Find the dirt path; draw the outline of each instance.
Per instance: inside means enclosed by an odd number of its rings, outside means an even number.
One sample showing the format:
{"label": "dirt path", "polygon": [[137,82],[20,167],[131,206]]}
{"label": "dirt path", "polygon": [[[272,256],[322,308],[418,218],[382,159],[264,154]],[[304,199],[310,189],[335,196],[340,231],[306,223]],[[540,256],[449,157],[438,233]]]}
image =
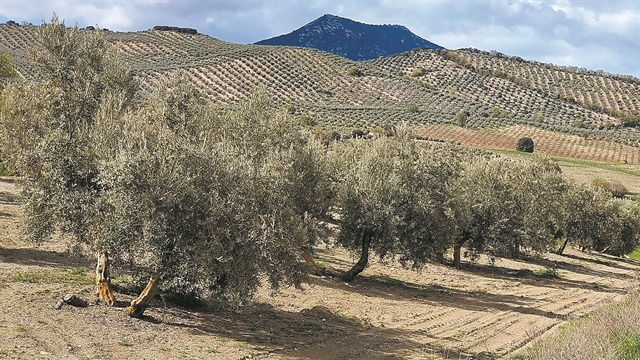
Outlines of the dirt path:
{"label": "dirt path", "polygon": [[[428,265],[421,274],[403,269],[394,263],[382,264],[375,262],[353,283],[347,284],[331,277],[311,277],[304,291],[286,289],[272,297],[268,290],[261,290],[255,302],[247,305],[241,314],[217,309],[212,305],[206,309],[186,309],[157,302],[143,320],[128,318],[121,309],[90,305],[86,309],[65,305],[59,310],[53,309],[57,300],[69,292],[76,292],[83,298],[93,302],[93,260],[66,255],[63,244],[54,242],[35,248],[19,240],[20,211],[14,184],[6,179],[0,179],[0,314],[0,357],[26,359],[118,359],[135,357],[141,359],[235,359],[262,358],[285,359],[461,359],[499,358],[509,354],[568,319],[581,316],[594,308],[623,297],[627,289],[637,286],[637,272],[640,268],[636,263],[569,250],[566,256],[549,255],[529,262],[500,260],[491,265],[485,257],[473,264],[467,262],[461,271],[442,265]],[[340,248],[317,250],[318,263],[336,273],[348,269],[354,259]],[[544,279],[544,269],[555,268],[560,275],[559,279]],[[123,306],[134,296],[118,293],[119,306]]]}

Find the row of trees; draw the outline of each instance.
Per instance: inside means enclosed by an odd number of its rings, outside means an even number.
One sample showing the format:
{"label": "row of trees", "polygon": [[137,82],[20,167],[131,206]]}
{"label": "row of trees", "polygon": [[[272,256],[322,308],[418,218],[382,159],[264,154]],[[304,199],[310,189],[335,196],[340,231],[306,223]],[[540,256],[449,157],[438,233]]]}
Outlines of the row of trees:
{"label": "row of trees", "polygon": [[366,266],[369,251],[373,249],[380,258],[398,256],[403,264],[419,269],[426,261],[443,259],[447,251],[453,247],[454,267],[461,268],[461,248],[466,247],[472,258],[484,253],[494,256],[515,258],[554,250],[561,254],[569,242],[582,248],[622,255],[633,251],[640,242],[640,208],[636,202],[612,197],[610,192],[569,182],[563,177],[557,164],[548,158],[536,157],[526,161],[479,154],[455,146],[419,144],[405,134],[390,138],[382,138],[367,142],[336,143],[328,154],[335,159],[330,167],[338,174],[333,177],[333,185],[337,187],[335,200],[341,220],[338,242],[349,249],[361,251],[360,260],[344,277],[350,281]]}
{"label": "row of trees", "polygon": [[97,279],[100,296],[109,304],[116,303],[109,286],[108,257],[153,275],[145,289],[126,311],[132,316],[141,316],[161,284],[172,292],[203,297],[219,297],[238,305],[252,296],[265,277],[273,289],[283,285],[300,285],[309,271],[299,255],[324,236],[327,222],[339,224],[338,243],[361,254],[359,261],[343,277],[349,282],[365,268],[372,250],[381,258],[398,257],[404,265],[419,269],[429,260],[442,260],[448,248],[454,248],[455,265],[460,267],[460,249],[465,245],[473,254],[488,253],[498,256],[518,256],[523,252],[547,251],[562,237],[583,247],[623,254],[637,246],[640,227],[638,208],[625,200],[614,199],[598,191],[567,183],[551,161],[543,159],[527,162],[498,158],[443,144],[431,145],[414,141],[409,130],[398,129],[396,136],[322,144],[285,110],[274,111],[264,95],[256,94],[238,108],[222,112],[204,98],[185,76],[178,74],[158,84],[154,92],[143,97],[116,49],[106,42],[99,31],[85,33],[67,27],[56,18],[38,29],[38,47],[30,53],[40,72],[37,81],[16,80],[5,88],[0,99],[0,154],[5,163],[21,175],[27,237],[38,243],[58,231],[86,250],[100,253]]}

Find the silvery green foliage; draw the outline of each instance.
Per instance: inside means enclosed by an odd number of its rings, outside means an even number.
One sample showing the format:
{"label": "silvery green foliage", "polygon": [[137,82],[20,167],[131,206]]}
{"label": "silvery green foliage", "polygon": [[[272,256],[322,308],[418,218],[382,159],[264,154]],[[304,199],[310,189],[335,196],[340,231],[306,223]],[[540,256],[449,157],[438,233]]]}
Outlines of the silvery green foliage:
{"label": "silvery green foliage", "polygon": [[447,232],[449,223],[444,210],[446,187],[457,171],[460,161],[453,150],[445,146],[430,146],[410,139],[409,130],[404,130],[394,137],[383,137],[367,141],[355,140],[335,144],[331,153],[334,184],[336,188],[336,203],[340,213],[341,227],[337,241],[346,248],[356,251],[362,250],[363,242],[370,242],[370,247],[382,258],[399,255],[401,261],[417,269],[421,268],[427,260],[441,257],[448,245],[442,235]]}
{"label": "silvery green foliage", "polygon": [[25,235],[37,243],[51,235],[56,230],[84,242],[89,241],[90,233],[95,210],[94,201],[101,190],[98,184],[97,158],[95,142],[95,135],[100,133],[101,123],[106,123],[126,112],[133,103],[136,85],[116,49],[106,43],[105,39],[96,31],[83,36],[77,28],[68,29],[54,14],[51,23],[43,25],[37,29],[37,47],[30,51],[31,58],[38,66],[40,82],[21,81],[11,84],[4,89],[2,96],[0,133],[2,158],[24,178],[22,190],[24,197]]}
{"label": "silvery green foliage", "polygon": [[[118,151],[102,163],[100,185],[109,190],[109,196],[102,198],[101,207],[107,209],[100,230],[101,246],[117,250],[118,254],[128,254],[137,265],[159,269],[165,273],[164,282],[176,291],[204,296],[218,294],[236,305],[253,295],[263,274],[275,289],[282,283],[298,285],[306,275],[306,266],[300,262],[301,247],[315,241],[316,216],[327,211],[319,208],[323,190],[319,186],[326,177],[319,173],[323,168],[324,150],[286,114],[272,111],[262,95],[255,95],[239,108],[219,115],[202,99],[186,79],[179,76],[160,85],[158,91],[150,96],[148,104],[122,121],[122,128],[112,140]],[[185,111],[175,111],[176,104],[191,104]]]}
{"label": "silvery green foliage", "polygon": [[118,259],[125,260],[136,269],[162,272],[165,286],[181,293],[203,296],[221,296],[235,304],[240,304],[254,293],[262,278],[266,278],[273,288],[286,284],[299,285],[306,275],[306,265],[300,261],[301,246],[314,242],[320,230],[318,219],[326,214],[328,203],[325,168],[325,149],[284,112],[274,111],[264,95],[254,94],[236,109],[221,112],[208,103],[184,75],[178,73],[159,84],[155,92],[134,103],[136,86],[116,51],[96,31],[81,35],[77,29],[68,29],[54,17],[51,24],[44,24],[39,31],[39,47],[31,53],[41,69],[42,82],[25,82],[7,87],[2,97],[2,148],[24,179],[25,213],[25,235],[38,243],[57,231],[74,243],[92,250],[107,250]]}
{"label": "silvery green foliage", "polygon": [[485,252],[496,256],[517,257],[521,251],[534,252],[546,251],[554,245],[553,234],[563,224],[562,201],[568,185],[552,162],[547,159],[539,158],[529,161],[523,161],[498,157],[476,157],[466,163],[460,176],[451,188],[449,207],[456,229],[451,233],[454,243],[465,244],[473,255]]}
{"label": "silvery green foliage", "polygon": [[590,188],[583,186],[574,186],[568,191],[565,203],[568,215],[564,226],[567,239],[582,248],[608,252],[615,255],[621,255],[631,253],[640,243],[640,212],[637,204],[629,200],[612,198],[610,193],[605,190]]}

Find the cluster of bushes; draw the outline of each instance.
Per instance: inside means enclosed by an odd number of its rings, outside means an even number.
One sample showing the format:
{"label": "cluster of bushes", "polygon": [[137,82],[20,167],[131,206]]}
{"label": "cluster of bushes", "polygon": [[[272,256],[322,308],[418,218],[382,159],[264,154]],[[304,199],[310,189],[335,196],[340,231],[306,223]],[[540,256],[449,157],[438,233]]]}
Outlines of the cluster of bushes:
{"label": "cluster of bushes", "polygon": [[[137,271],[152,274],[149,289],[156,289],[161,281],[165,288],[180,294],[218,297],[239,305],[254,293],[264,277],[274,289],[281,285],[300,285],[308,270],[299,260],[303,247],[312,244],[317,237],[319,216],[327,213],[324,185],[322,146],[311,138],[307,129],[285,112],[272,111],[264,96],[255,95],[236,109],[221,113],[194,87],[185,75],[177,75],[162,82],[143,100],[139,95],[137,84],[117,50],[106,41],[100,32],[81,33],[77,28],[68,29],[55,16],[51,23],[37,28],[38,46],[31,53],[33,61],[39,65],[41,81],[15,81],[5,88],[0,99],[0,157],[21,175],[22,195],[24,199],[25,235],[37,244],[56,232],[73,240],[79,249],[94,252],[108,252],[116,264],[128,264]],[[144,306],[130,309],[130,315],[141,316]]]}
{"label": "cluster of bushes", "polygon": [[[6,86],[0,98],[0,157],[22,176],[26,236],[37,243],[58,232],[89,252],[110,252],[116,261],[153,274],[147,289],[157,289],[162,281],[164,288],[180,294],[221,298],[238,305],[253,295],[263,278],[275,289],[282,285],[300,285],[309,270],[299,259],[305,249],[324,237],[327,223],[339,225],[338,244],[360,253],[360,259],[343,277],[349,282],[365,268],[372,250],[381,258],[397,258],[405,265],[419,270],[427,261],[442,261],[448,249],[454,248],[454,264],[460,267],[461,247],[466,247],[473,256],[481,253],[513,257],[550,250],[560,237],[583,247],[622,255],[638,245],[640,225],[637,206],[598,190],[566,183],[552,161],[540,157],[530,162],[505,159],[447,144],[415,142],[409,129],[375,128],[370,133],[381,135],[364,142],[358,134],[343,142],[335,133],[315,132],[286,110],[275,111],[264,95],[255,94],[235,109],[219,113],[183,74],[166,79],[146,99],[138,96],[137,85],[117,51],[107,43],[100,32],[79,33],[78,29],[68,29],[54,17],[51,23],[38,28],[38,47],[30,54],[41,70],[39,81],[16,81]],[[149,292],[131,305],[129,315],[142,316]]]}
{"label": "cluster of bushes", "polygon": [[153,30],[160,31],[170,31],[179,33],[192,34],[198,34],[198,30],[191,28],[184,28],[182,27],[170,26],[157,25],[153,27]]}

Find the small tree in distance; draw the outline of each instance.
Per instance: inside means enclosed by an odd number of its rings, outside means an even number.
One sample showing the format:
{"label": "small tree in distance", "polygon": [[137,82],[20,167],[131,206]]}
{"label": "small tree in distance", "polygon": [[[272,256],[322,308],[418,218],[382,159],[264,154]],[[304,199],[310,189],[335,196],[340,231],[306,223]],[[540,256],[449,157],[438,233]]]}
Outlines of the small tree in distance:
{"label": "small tree in distance", "polygon": [[463,127],[465,127],[466,126],[469,114],[465,112],[461,112],[456,115],[455,122],[458,126]]}
{"label": "small tree in distance", "polygon": [[533,153],[534,151],[534,143],[532,139],[528,137],[524,137],[519,139],[516,146],[516,150],[520,152],[524,152]]}
{"label": "small tree in distance", "polygon": [[412,103],[411,103],[407,105],[406,106],[406,111],[410,113],[415,113],[419,112],[419,110],[418,106]]}
{"label": "small tree in distance", "polygon": [[455,180],[450,189],[448,204],[451,210],[455,230],[450,233],[454,250],[454,267],[461,268],[461,248],[466,245],[473,258],[482,253],[498,256],[516,258],[524,251],[537,254],[553,247],[553,236],[562,219],[560,202],[568,186],[549,159],[539,158],[526,162],[497,157],[488,159],[477,156],[465,164],[461,176]]}

